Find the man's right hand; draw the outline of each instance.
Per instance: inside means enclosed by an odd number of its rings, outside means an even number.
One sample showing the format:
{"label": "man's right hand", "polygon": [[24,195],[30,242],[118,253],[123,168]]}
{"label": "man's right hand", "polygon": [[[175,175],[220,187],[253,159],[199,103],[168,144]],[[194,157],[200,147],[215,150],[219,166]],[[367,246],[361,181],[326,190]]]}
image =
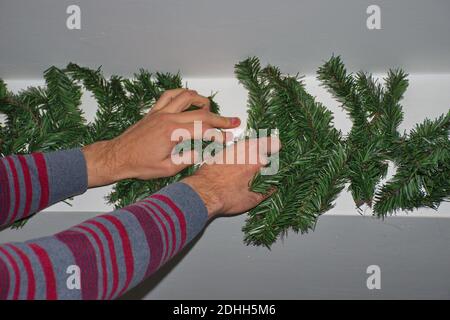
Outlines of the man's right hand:
{"label": "man's right hand", "polygon": [[[271,195],[269,194],[265,195],[253,192],[249,190],[250,183],[255,174],[266,164],[268,155],[277,153],[281,146],[278,138],[262,138],[241,141],[225,149],[214,157],[226,160],[227,154],[234,147],[235,161],[237,157],[238,150],[242,150],[240,145],[245,143],[245,160],[244,164],[236,164],[237,160],[233,164],[228,164],[224,161],[220,164],[205,164],[191,176],[184,179],[181,182],[188,184],[199,194],[208,210],[208,217],[211,219],[218,215],[231,215],[245,212],[256,206],[265,199]],[[253,159],[258,159],[257,163],[251,164],[249,155],[257,153],[258,157],[253,157]],[[267,139],[267,143],[258,143],[261,139]]]}

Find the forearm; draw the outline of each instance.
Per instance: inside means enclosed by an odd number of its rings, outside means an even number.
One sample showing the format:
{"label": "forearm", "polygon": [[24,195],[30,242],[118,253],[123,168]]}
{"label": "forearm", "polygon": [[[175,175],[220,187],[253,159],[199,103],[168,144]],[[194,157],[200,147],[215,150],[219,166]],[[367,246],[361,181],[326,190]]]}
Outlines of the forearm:
{"label": "forearm", "polygon": [[[189,185],[182,183],[176,183],[137,203],[104,215],[96,217],[55,235],[22,243],[7,244],[0,246],[0,299],[111,299],[119,296],[152,274],[178,252],[201,231],[207,220],[207,209],[198,194]],[[80,288],[69,288],[67,281],[72,275],[67,273],[69,267],[77,266],[80,271]]]}
{"label": "forearm", "polygon": [[87,188],[87,175],[86,162],[80,149],[72,149],[70,150],[58,151],[46,153],[35,153],[28,155],[13,155],[0,159],[0,226],[7,225],[24,218],[66,198],[85,192]]}

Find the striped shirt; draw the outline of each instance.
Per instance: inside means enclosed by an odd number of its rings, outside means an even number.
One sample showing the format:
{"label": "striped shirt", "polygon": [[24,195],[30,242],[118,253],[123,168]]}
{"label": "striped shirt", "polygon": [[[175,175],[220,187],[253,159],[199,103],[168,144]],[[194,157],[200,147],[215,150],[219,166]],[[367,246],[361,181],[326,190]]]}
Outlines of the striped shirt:
{"label": "striped shirt", "polygon": [[[193,189],[184,183],[175,183],[136,203],[109,213],[97,216],[71,228],[53,235],[20,243],[9,243],[0,245],[0,299],[114,299],[147,278],[177,253],[201,231],[207,220],[207,210],[201,199]],[[0,226],[5,226],[39,211],[59,201],[87,191],[87,173],[85,160],[80,148],[46,153],[36,153],[28,155],[13,155],[0,159]]]}

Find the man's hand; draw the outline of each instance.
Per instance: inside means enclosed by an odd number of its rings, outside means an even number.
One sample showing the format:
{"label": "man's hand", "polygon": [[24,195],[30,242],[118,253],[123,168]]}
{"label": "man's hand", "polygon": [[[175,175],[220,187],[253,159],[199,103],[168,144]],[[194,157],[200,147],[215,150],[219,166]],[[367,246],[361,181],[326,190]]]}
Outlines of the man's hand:
{"label": "man's hand", "polygon": [[[255,174],[266,164],[268,155],[277,153],[280,148],[280,142],[278,138],[262,138],[241,141],[225,149],[213,158],[221,158],[223,164],[205,164],[193,175],[182,180],[182,182],[191,186],[201,197],[207,208],[209,219],[219,215],[229,215],[246,212],[257,205],[271,195],[269,194],[265,195],[253,192],[249,190],[250,183]],[[245,149],[245,160],[244,164],[236,164],[241,149]],[[226,154],[233,152],[235,164],[226,164],[225,160],[231,158]],[[267,143],[259,144],[260,139],[267,139]],[[257,163],[251,164],[252,162],[248,159],[258,159]],[[245,144],[244,148],[241,144]]]}
{"label": "man's hand", "polygon": [[[194,138],[194,121],[202,121],[202,131],[213,128],[234,128],[240,125],[240,118],[221,117],[209,111],[210,104],[209,99],[198,94],[194,90],[180,89],[165,91],[147,115],[119,136],[111,140],[98,142],[87,146],[82,149],[87,162],[88,178],[88,187],[95,187],[110,184],[123,179],[130,178],[147,179],[172,176],[190,164],[175,164],[170,160],[173,147],[179,142],[170,140],[174,129],[186,129]],[[192,105],[202,108],[199,110],[183,112]],[[222,140],[228,140],[230,135],[221,134]],[[191,153],[191,159],[195,162],[197,155]]]}

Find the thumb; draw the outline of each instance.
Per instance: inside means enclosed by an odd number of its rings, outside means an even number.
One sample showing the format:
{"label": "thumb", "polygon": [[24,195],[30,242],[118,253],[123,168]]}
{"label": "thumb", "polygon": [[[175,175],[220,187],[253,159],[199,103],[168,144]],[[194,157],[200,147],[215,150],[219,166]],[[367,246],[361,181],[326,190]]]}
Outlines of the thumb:
{"label": "thumb", "polygon": [[235,117],[224,117],[210,112],[210,114],[209,112],[204,120],[208,125],[214,128],[221,128],[225,129],[234,128],[239,126],[241,122],[239,118]]}

